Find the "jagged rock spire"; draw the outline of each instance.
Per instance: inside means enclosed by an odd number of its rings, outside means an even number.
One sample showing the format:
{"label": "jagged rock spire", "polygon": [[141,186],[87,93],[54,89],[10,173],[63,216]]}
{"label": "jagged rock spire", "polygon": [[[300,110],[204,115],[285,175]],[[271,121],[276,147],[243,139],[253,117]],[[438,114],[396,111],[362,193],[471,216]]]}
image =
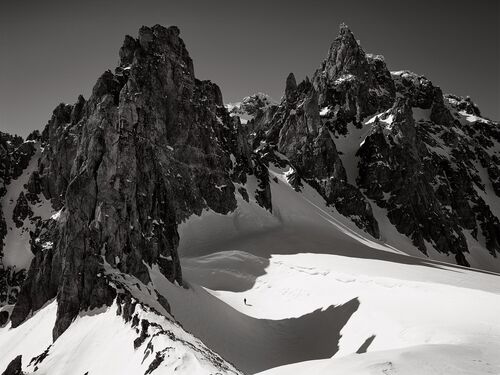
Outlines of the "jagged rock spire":
{"label": "jagged rock spire", "polygon": [[365,53],[359,45],[354,35],[345,23],[341,23],[339,30],[339,34],[331,45],[326,59],[323,63],[322,67],[329,79],[334,79],[344,74],[352,74],[358,77],[364,77],[369,68]]}
{"label": "jagged rock spire", "polygon": [[295,77],[293,73],[290,73],[287,78],[286,81],[285,96],[287,100],[288,100],[292,99],[297,89],[297,85]]}
{"label": "jagged rock spire", "polygon": [[386,65],[382,58],[374,58],[367,55],[359,44],[354,35],[346,24],[342,23],[339,29],[339,33],[329,48],[327,56],[313,76],[312,81],[314,88],[319,92],[319,103],[321,107],[340,105],[348,115],[346,120],[359,122],[362,118],[391,107],[394,99],[395,91],[394,84]]}
{"label": "jagged rock spire", "polygon": [[[131,275],[146,284],[150,281],[148,266],[156,265],[168,280],[182,284],[182,275],[177,249],[179,238],[176,224],[192,214],[200,214],[205,207],[223,215],[236,208],[233,181],[244,184],[250,157],[245,134],[237,136],[234,123],[222,106],[222,96],[219,88],[209,81],[195,79],[192,61],[176,27],[157,26],[140,28],[137,40],[127,36],[120,50],[120,63],[114,73],[107,71],[98,80],[87,102],[81,97],[75,105],[62,105],[57,108],[44,133],[45,148],[40,160],[42,185],[50,187],[48,197],[59,197],[58,208],[63,207],[64,220],[51,222],[51,227],[44,234],[55,246],[36,253],[11,316],[12,328],[20,325],[29,315],[57,295],[58,309],[53,335],[56,340],[68,327],[80,311],[111,304],[115,298],[117,281],[105,271],[105,262],[120,273]],[[236,159],[236,165],[243,166],[240,173],[233,175],[232,154]],[[59,174],[65,177],[50,184]]]}

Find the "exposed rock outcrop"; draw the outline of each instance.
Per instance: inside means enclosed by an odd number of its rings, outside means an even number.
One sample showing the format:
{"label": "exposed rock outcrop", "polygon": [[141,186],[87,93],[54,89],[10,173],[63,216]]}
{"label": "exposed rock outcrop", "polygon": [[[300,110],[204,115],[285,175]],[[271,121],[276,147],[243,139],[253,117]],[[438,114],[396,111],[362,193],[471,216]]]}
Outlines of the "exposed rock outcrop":
{"label": "exposed rock outcrop", "polygon": [[[456,263],[467,266],[468,235],[480,242],[496,257],[499,250],[500,223],[491,204],[500,193],[499,124],[481,117],[479,109],[469,98],[465,99],[453,95],[443,96],[441,89],[424,77],[408,71],[390,73],[382,56],[365,54],[348,27],[341,24],[339,35],[331,45],[326,59],[315,73],[311,83],[307,78],[297,86],[293,73],[288,76],[283,100],[279,105],[270,107],[257,116],[248,126],[255,128],[254,147],[263,148],[262,143],[276,145],[276,150],[288,158],[293,168],[288,180],[299,190],[303,180],[316,188],[330,204],[376,238],[379,234],[379,229],[370,204],[375,204],[386,210],[388,218],[398,231],[409,237],[418,249],[427,254],[430,247],[442,253],[455,255]],[[334,143],[339,139],[351,144],[357,159],[356,170],[351,172],[355,180],[348,182],[343,157]],[[368,134],[360,141],[354,134]]]}
{"label": "exposed rock outcrop", "polygon": [[367,56],[348,27],[343,23],[340,27],[339,35],[331,45],[327,57],[312,78],[314,88],[318,91],[320,107],[333,106],[339,105],[342,109],[343,120],[347,122],[360,122],[362,118],[390,107],[395,97],[395,88],[382,56]]}
{"label": "exposed rock outcrop", "polygon": [[14,327],[18,325],[30,314],[48,300],[57,296],[58,310],[54,338],[58,337],[68,326],[80,310],[111,303],[115,296],[111,278],[105,275],[107,266],[136,277],[144,283],[149,283],[149,267],[156,263],[170,281],[182,284],[182,275],[177,250],[179,240],[177,224],[192,214],[200,214],[205,207],[224,215],[236,207],[234,180],[242,183],[250,166],[249,150],[238,136],[235,123],[224,108],[220,88],[208,81],[200,81],[195,78],[193,64],[176,27],[165,28],[157,25],[151,28],[141,27],[138,38],[127,37],[120,51],[120,64],[114,72],[104,72],[95,85],[91,96],[86,102],[81,96],[75,105],[59,105],[42,135],[42,141],[46,145],[40,161],[39,177],[44,195],[51,199],[56,208],[63,207],[62,219],[47,230],[55,246],[36,254],[11,318]]}
{"label": "exposed rock outcrop", "polygon": [[10,362],[6,369],[2,374],[3,375],[23,375],[24,373],[22,370],[22,357],[23,356],[19,355]]}
{"label": "exposed rock outcrop", "polygon": [[[294,183],[298,189],[302,178],[318,190],[328,203],[334,205],[339,212],[351,218],[359,227],[364,229],[375,237],[379,237],[379,229],[369,203],[358,189],[347,182],[346,172],[338,153],[332,135],[336,131],[343,132],[347,123],[351,121],[359,123],[363,117],[389,105],[395,94],[394,84],[384,62],[379,58],[372,58],[370,62],[348,28],[342,24],[339,36],[331,46],[327,58],[313,76],[312,83],[307,78],[297,86],[293,72],[287,77],[284,97],[279,106],[269,108],[251,123],[256,132],[254,145],[258,145],[261,141],[276,145],[277,151],[285,155],[290,161],[295,170],[293,175]],[[331,107],[336,113],[326,121],[321,116],[324,107],[329,113]]]}

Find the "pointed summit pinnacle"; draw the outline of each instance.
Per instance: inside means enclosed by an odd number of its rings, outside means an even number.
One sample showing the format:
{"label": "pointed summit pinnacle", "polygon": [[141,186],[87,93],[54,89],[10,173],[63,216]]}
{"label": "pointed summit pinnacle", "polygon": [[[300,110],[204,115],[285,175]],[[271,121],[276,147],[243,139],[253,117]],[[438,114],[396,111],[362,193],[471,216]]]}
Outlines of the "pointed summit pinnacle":
{"label": "pointed summit pinnacle", "polygon": [[342,35],[347,33],[352,34],[352,33],[349,28],[348,25],[343,22],[339,25],[339,35]]}
{"label": "pointed summit pinnacle", "polygon": [[368,65],[365,53],[356,41],[355,37],[349,28],[345,23],[342,23],[339,28],[339,34],[330,46],[327,57],[321,66],[320,71],[315,74],[317,75],[320,73],[329,80],[334,80],[344,74],[351,74],[357,77],[364,78],[368,69]]}
{"label": "pointed summit pinnacle", "polygon": [[293,73],[290,73],[287,78],[286,80],[285,97],[288,99],[292,99],[297,89],[297,85],[295,77]]}

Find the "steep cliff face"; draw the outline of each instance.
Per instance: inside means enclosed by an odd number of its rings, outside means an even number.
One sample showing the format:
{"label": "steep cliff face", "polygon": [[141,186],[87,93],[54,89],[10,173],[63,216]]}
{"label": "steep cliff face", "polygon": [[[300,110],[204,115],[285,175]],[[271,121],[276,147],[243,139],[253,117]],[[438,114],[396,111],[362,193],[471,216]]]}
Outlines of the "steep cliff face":
{"label": "steep cliff face", "polygon": [[292,72],[287,78],[284,98],[280,105],[268,107],[258,112],[250,126],[256,129],[256,138],[277,146],[277,150],[288,158],[298,173],[292,176],[298,185],[302,177],[320,192],[327,202],[335,206],[340,213],[351,218],[359,226],[378,239],[380,234],[378,224],[373,215],[370,204],[362,193],[349,181],[334,140],[336,134],[345,135],[347,131],[347,124],[352,123],[358,127],[362,126],[362,120],[367,116],[390,107],[395,97],[395,86],[390,74],[381,56],[366,55],[347,26],[342,23],[339,35],[331,45],[327,57],[313,76],[312,81],[307,78],[298,85]]}
{"label": "steep cliff face", "polygon": [[43,152],[41,156],[37,173],[39,183],[37,185],[47,199],[50,199],[55,209],[60,209],[64,204],[64,196],[71,177],[71,170],[76,154],[78,142],[81,126],[77,126],[83,115],[83,109],[85,105],[85,99],[80,95],[76,104],[72,105],[65,104],[61,104],[54,109],[52,116],[41,135],[41,143],[43,148]]}
{"label": "steep cliff face", "polygon": [[215,84],[195,79],[193,64],[176,27],[141,27],[137,40],[127,36],[120,52],[120,64],[113,73],[107,71],[99,78],[88,101],[80,97],[75,105],[59,105],[42,135],[43,152],[40,160],[38,174],[41,190],[61,210],[56,221],[52,219],[42,240],[52,242],[52,247],[36,253],[11,318],[13,326],[18,326],[31,312],[40,308],[46,301],[57,296],[58,308],[54,339],[64,332],[80,310],[112,303],[117,282],[105,273],[106,266],[137,278],[145,284],[149,282],[148,268],[155,263],[170,281],[183,284],[177,249],[179,238],[176,225],[191,214],[200,214],[205,207],[224,215],[236,207],[234,182],[243,182],[250,164],[250,154],[236,130],[236,121],[230,118],[223,105],[221,92]]}
{"label": "steep cliff face", "polygon": [[295,171],[290,177],[299,190],[301,178],[313,186],[342,214],[349,217],[359,226],[375,237],[387,238],[386,230],[381,230],[378,221],[373,212],[373,205],[378,206],[377,212],[383,212],[399,232],[409,237],[417,248],[428,256],[430,248],[442,254],[453,254],[458,264],[468,266],[472,259],[483,254],[468,255],[471,246],[487,249],[493,257],[497,257],[500,228],[498,216],[499,170],[499,124],[480,117],[480,111],[471,100],[453,96],[443,96],[442,90],[424,77],[407,71],[390,73],[382,56],[365,54],[348,27],[341,24],[339,35],[332,44],[325,60],[314,74],[311,82],[307,77],[298,86],[292,73],[288,76],[282,103],[259,110],[248,126],[256,131],[254,145],[267,144],[276,145],[276,150],[287,157]]}
{"label": "steep cliff face", "polygon": [[400,232],[409,236],[420,250],[426,254],[430,245],[440,252],[455,254],[457,264],[469,265],[465,255],[468,251],[466,235],[470,234],[476,240],[480,239],[494,257],[498,251],[500,223],[492,211],[497,206],[491,203],[496,201],[494,187],[498,177],[498,124],[478,117],[471,106],[468,112],[458,109],[465,100],[451,97],[443,98],[442,91],[426,79],[404,71],[393,76],[404,97],[397,100],[393,107],[372,122],[372,130],[359,150],[360,164],[358,183],[367,196],[388,210],[388,217]]}
{"label": "steep cliff face", "polygon": [[278,107],[272,107],[260,112],[251,126],[255,127],[257,144],[261,142],[276,146],[276,151],[286,156],[294,170],[291,176],[294,185],[299,191],[302,178],[318,190],[329,204],[333,205],[343,214],[350,217],[361,228],[365,229],[376,238],[380,235],[377,223],[373,217],[370,205],[363,196],[355,187],[348,183],[346,173],[338,153],[329,128],[323,124],[320,114],[318,93],[308,79],[297,85],[293,73],[287,77],[285,93],[283,100]]}

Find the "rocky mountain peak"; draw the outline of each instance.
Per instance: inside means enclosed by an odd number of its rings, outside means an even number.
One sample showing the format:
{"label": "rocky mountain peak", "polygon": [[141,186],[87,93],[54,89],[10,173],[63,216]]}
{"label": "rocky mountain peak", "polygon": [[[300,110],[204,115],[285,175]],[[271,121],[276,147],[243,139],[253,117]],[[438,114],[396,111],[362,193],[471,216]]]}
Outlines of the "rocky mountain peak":
{"label": "rocky mountain peak", "polygon": [[314,74],[312,80],[314,87],[318,92],[320,106],[330,106],[341,105],[344,109],[346,120],[360,122],[362,118],[375,113],[382,109],[389,109],[394,101],[395,93],[394,83],[383,58],[379,56],[367,55],[361,47],[352,32],[346,25],[342,24],[338,35],[331,45],[326,58]]}
{"label": "rocky mountain peak", "polygon": [[[177,226],[182,220],[207,208],[223,215],[236,208],[233,182],[245,177],[244,169],[248,167],[250,158],[246,140],[235,132],[235,123],[222,105],[222,93],[214,83],[195,79],[192,61],[176,27],[141,27],[137,39],[127,36],[120,50],[120,64],[113,73],[107,70],[97,81],[87,102],[81,96],[75,105],[62,104],[56,108],[42,138],[45,146],[40,158],[38,175],[43,193],[61,213],[61,221],[51,221],[44,232],[44,240],[55,245],[36,253],[11,317],[13,327],[21,324],[28,315],[56,296],[58,301],[57,318],[53,333],[55,339],[65,331],[79,311],[112,303],[120,280],[113,280],[109,270],[129,275],[146,284],[150,281],[149,267],[157,266],[168,280],[182,284],[182,276],[177,250],[179,239]],[[168,312],[168,304],[161,304]]]}
{"label": "rocky mountain peak", "polygon": [[342,76],[342,75],[351,74],[361,79],[366,79],[369,70],[366,56],[363,50],[359,45],[354,35],[346,24],[341,24],[340,27],[339,34],[330,46],[327,57],[322,64],[320,71],[315,74],[325,74],[328,80],[334,80]]}
{"label": "rocky mountain peak", "polygon": [[288,77],[282,102],[254,120],[254,127],[264,134],[263,138],[289,159],[294,168],[293,179],[294,187],[300,190],[300,181],[306,181],[343,215],[350,217],[357,225],[376,237],[383,234],[378,226],[379,219],[371,208],[376,205],[387,210],[387,216],[397,230],[410,238],[415,246],[426,255],[431,245],[438,253],[453,254],[458,264],[470,265],[466,255],[469,250],[466,238],[467,231],[496,257],[500,243],[498,218],[495,214],[495,207],[486,202],[497,198],[481,198],[487,191],[490,197],[499,194],[498,150],[497,127],[492,121],[479,117],[479,109],[468,99],[443,94],[440,88],[423,76],[407,71],[389,72],[383,56],[365,53],[348,27],[343,24],[325,59],[313,77],[311,86],[306,80],[296,85],[292,74]]}
{"label": "rocky mountain peak", "polygon": [[293,100],[293,98],[295,94],[297,89],[297,85],[295,77],[293,73],[290,73],[287,77],[286,82],[285,93],[285,97],[289,100]]}
{"label": "rocky mountain peak", "polygon": [[179,36],[180,32],[177,26],[165,27],[160,25],[156,25],[152,27],[142,26],[139,31],[137,40],[130,36],[126,36],[122,46],[119,52],[121,66],[131,64],[134,58],[140,58],[141,54],[145,55],[154,54],[158,57],[169,58],[172,60],[182,61],[187,69],[187,73],[194,77],[193,63],[183,41]]}

